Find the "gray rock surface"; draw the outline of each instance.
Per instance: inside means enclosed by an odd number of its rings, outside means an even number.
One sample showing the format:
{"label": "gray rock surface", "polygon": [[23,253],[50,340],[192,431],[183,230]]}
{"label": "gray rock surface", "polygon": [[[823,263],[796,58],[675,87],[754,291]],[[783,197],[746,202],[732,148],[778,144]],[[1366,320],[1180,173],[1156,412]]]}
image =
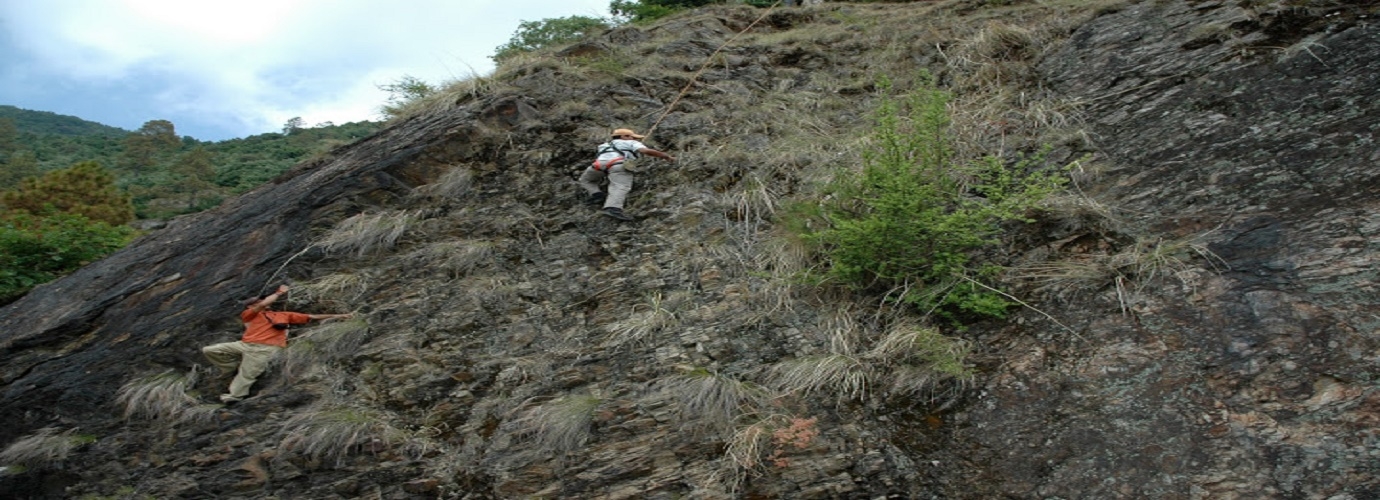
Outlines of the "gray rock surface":
{"label": "gray rock surface", "polygon": [[[646,129],[687,84],[703,58],[759,16],[755,9],[720,7],[646,27],[621,27],[565,53],[596,69],[548,60],[504,75],[493,91],[454,96],[453,107],[403,121],[208,212],[177,219],[113,255],[0,308],[0,446],[47,427],[94,437],[55,467],[0,475],[0,489],[18,497],[145,496],[173,498],[1380,498],[1380,396],[1375,375],[1380,346],[1373,295],[1380,228],[1376,130],[1380,125],[1380,32],[1374,7],[1351,1],[1297,9],[1242,6],[1249,2],[1136,2],[1076,23],[1031,61],[1030,90],[1081,104],[1085,135],[1055,149],[1070,158],[1087,151],[1104,171],[1079,180],[1083,191],[1116,215],[1100,222],[1049,221],[1008,234],[1013,262],[1124,256],[1140,241],[1192,242],[1156,269],[1088,285],[1027,283],[1012,290],[1039,308],[951,333],[972,342],[976,380],[964,386],[937,386],[935,397],[785,398],[759,406],[815,430],[801,447],[765,433],[753,469],[733,466],[733,437],[762,415],[730,415],[728,424],[687,409],[687,367],[764,385],[768,366],[830,350],[831,331],[877,329],[874,298],[810,294],[762,276],[790,259],[787,247],[772,247],[770,211],[750,182],[764,174],[781,195],[805,191],[811,179],[768,164],[824,163],[805,144],[783,144],[787,128],[847,129],[867,122],[871,75],[887,56],[930,67],[947,82],[962,76],[940,63],[955,47],[871,47],[858,37],[928,8],[1018,22],[1035,1],[1004,9],[956,0],[923,5],[833,5],[775,12],[756,29],[770,37],[728,50],[658,127],[656,148],[682,153],[679,166],[646,163],[630,205],[640,220],[622,225],[582,205],[572,181],[595,142],[616,123]],[[191,371],[202,345],[236,338],[238,300],[288,278],[298,286],[287,307],[324,312],[357,310],[370,327],[350,344],[305,335],[244,403],[227,408],[199,406],[176,419],[122,418],[118,390],[150,373]],[[407,226],[396,241],[374,250],[334,251],[318,243],[361,213]],[[739,115],[743,105],[819,95],[805,119]],[[331,415],[362,424],[312,450],[299,445]],[[612,72],[621,50],[637,50],[657,71]],[[226,380],[202,374],[190,394],[212,396]]]}

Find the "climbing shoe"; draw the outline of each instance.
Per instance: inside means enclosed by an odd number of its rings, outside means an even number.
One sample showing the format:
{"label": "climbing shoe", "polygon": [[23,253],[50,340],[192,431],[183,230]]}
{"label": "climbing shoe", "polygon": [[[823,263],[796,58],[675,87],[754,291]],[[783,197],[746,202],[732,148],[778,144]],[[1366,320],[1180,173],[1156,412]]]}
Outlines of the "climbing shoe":
{"label": "climbing shoe", "polygon": [[599,192],[588,193],[586,200],[586,204],[597,206],[602,205],[606,198],[606,193],[601,191]]}
{"label": "climbing shoe", "polygon": [[222,403],[228,406],[242,401],[242,398],[235,397],[229,394],[223,394],[218,398]]}
{"label": "climbing shoe", "polygon": [[614,207],[606,207],[604,210],[604,214],[613,218],[617,219],[621,221],[631,221],[635,219],[623,212],[620,208]]}

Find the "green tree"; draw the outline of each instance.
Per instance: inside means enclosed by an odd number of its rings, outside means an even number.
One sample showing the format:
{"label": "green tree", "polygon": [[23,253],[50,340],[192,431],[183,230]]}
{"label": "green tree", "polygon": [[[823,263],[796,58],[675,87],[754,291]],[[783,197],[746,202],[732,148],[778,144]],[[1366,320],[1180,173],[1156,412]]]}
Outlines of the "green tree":
{"label": "green tree", "polygon": [[283,135],[291,135],[305,127],[305,120],[300,117],[294,117],[285,122],[283,129]]}
{"label": "green tree", "polygon": [[80,162],[68,168],[50,172],[40,177],[31,177],[23,180],[18,189],[0,193],[0,200],[10,211],[21,211],[40,216],[67,213],[79,215],[114,226],[124,224],[134,219],[134,208],[128,195],[115,186],[114,176],[95,162]]}
{"label": "green tree", "polygon": [[[966,161],[954,158],[948,135],[947,93],[927,84],[907,96],[903,103],[887,99],[879,109],[873,138],[876,147],[864,152],[862,171],[856,175],[841,174],[831,183],[819,205],[797,207],[791,226],[807,241],[817,244],[828,265],[824,276],[858,288],[875,291],[952,319],[969,314],[1001,317],[1010,303],[991,286],[978,284],[993,277],[998,268],[993,262],[976,260],[983,248],[993,244],[1003,221],[1022,221],[1044,198],[1061,188],[1066,179],[1062,170],[1038,168],[1043,156],[1038,154],[1010,164],[995,156]],[[890,83],[884,80],[879,87],[889,91]]]}
{"label": "green tree", "polygon": [[37,160],[33,152],[26,150],[20,150],[9,155],[6,161],[0,164],[0,189],[8,189],[18,186],[23,179],[38,176],[40,173]]}
{"label": "green tree", "polygon": [[613,0],[609,7],[611,13],[616,19],[626,22],[643,22],[657,19],[678,11],[713,4],[715,0]]}
{"label": "green tree", "polygon": [[127,168],[137,177],[146,169],[153,167],[163,155],[176,150],[181,146],[181,140],[176,134],[174,125],[168,120],[152,120],[147,122],[137,131],[127,137],[124,142],[125,147],[122,158],[121,164]]}
{"label": "green tree", "polygon": [[135,133],[148,138],[151,142],[155,143],[160,150],[164,150],[175,149],[181,145],[181,140],[177,134],[173,123],[167,120],[151,120],[143,124]]}
{"label": "green tree", "polygon": [[18,139],[18,131],[14,120],[9,118],[0,118],[0,160],[4,160],[19,148]]}
{"label": "green tree", "polygon": [[181,156],[171,167],[169,172],[173,177],[170,188],[173,195],[185,197],[188,210],[195,209],[200,201],[216,188],[213,182],[216,174],[212,155],[205,148],[198,146]]}
{"label": "green tree", "polygon": [[592,33],[609,28],[608,22],[601,19],[584,16],[570,16],[561,18],[550,18],[537,21],[522,21],[508,43],[498,47],[495,54],[491,57],[497,64],[516,55],[533,51],[546,47],[575,41]]}

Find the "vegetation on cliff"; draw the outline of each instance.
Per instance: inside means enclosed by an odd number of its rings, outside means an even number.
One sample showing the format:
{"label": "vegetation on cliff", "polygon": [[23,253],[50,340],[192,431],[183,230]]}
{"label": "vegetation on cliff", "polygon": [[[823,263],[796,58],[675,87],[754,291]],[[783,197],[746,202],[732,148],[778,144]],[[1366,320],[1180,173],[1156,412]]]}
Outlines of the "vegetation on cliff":
{"label": "vegetation on cliff", "polygon": [[[903,5],[830,4],[800,10],[713,6],[514,55],[494,74],[436,86],[400,105],[387,130],[293,169],[275,182],[77,273],[62,292],[87,299],[70,305],[51,291],[30,294],[15,317],[6,355],[8,439],[17,458],[77,426],[98,439],[0,480],[17,492],[59,488],[71,495],[197,496],[210,491],[277,497],[942,498],[1121,496],[1362,496],[1378,487],[1371,470],[1374,341],[1361,292],[1332,290],[1368,279],[1356,266],[1377,259],[1356,235],[1374,235],[1373,189],[1369,142],[1350,138],[1374,127],[1374,105],[1342,118],[1336,102],[1304,97],[1318,88],[1361,97],[1380,85],[1372,58],[1276,58],[1282,30],[1244,3],[943,0]],[[251,398],[228,409],[201,402],[224,384],[194,369],[197,346],[237,334],[234,299],[281,279],[295,281],[291,308],[357,312],[357,321],[294,331],[290,346]],[[678,154],[676,166],[646,161],[628,206],[639,220],[620,225],[581,205],[571,179],[613,127],[646,130],[649,144]],[[1307,116],[1344,131],[1314,145],[1328,154],[1270,164],[1327,127],[1305,127],[1241,144],[1260,99],[1282,89],[1267,124]],[[1376,31],[1355,8],[1326,42],[1374,55]],[[1331,23],[1327,17],[1289,9],[1282,26]],[[1296,191],[1293,174],[1327,186],[1337,197]],[[956,290],[969,300],[951,302],[920,290]]]}

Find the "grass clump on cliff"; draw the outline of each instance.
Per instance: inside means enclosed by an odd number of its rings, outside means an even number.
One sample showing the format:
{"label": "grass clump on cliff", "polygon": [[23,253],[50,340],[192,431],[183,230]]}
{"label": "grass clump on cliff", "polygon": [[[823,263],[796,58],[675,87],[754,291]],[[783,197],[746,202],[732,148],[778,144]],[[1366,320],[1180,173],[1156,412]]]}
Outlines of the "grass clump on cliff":
{"label": "grass clump on cliff", "polygon": [[492,77],[480,75],[472,72],[469,76],[434,85],[412,76],[406,75],[394,82],[379,86],[379,89],[389,93],[388,103],[380,107],[379,112],[391,123],[396,123],[413,116],[446,110],[459,104],[487,94],[493,90],[495,83]]}
{"label": "grass clump on cliff", "polygon": [[289,419],[284,425],[285,436],[281,442],[281,447],[284,451],[297,453],[309,459],[330,462],[338,466],[343,464],[346,457],[364,451],[379,454],[409,440],[408,434],[390,424],[388,416],[378,410],[341,405],[337,406],[328,406],[318,410],[301,413]]}
{"label": "grass clump on cliff", "polygon": [[540,405],[528,408],[515,422],[522,429],[522,433],[532,436],[534,444],[540,449],[563,453],[576,449],[588,439],[596,411],[605,400],[596,396],[586,394],[565,396]]}
{"label": "grass clump on cliff", "polygon": [[674,309],[677,300],[667,300],[658,292],[649,296],[644,304],[635,305],[627,318],[611,323],[605,327],[608,334],[602,345],[609,348],[615,348],[626,345],[639,345],[653,341],[657,334],[675,326],[679,320]]}
{"label": "grass clump on cliff", "polygon": [[123,385],[117,392],[116,403],[123,408],[123,419],[142,418],[165,420],[178,418],[198,405],[198,401],[187,393],[195,386],[199,377],[198,370],[194,368],[185,374],[170,370],[132,380]]}
{"label": "grass clump on cliff", "polygon": [[773,396],[766,389],[755,384],[743,381],[717,371],[700,367],[692,367],[668,378],[661,390],[680,404],[682,422],[698,425],[711,430],[730,430],[741,416],[763,406]]}
{"label": "grass clump on cliff", "polygon": [[[922,76],[920,87],[899,100],[886,97],[877,111],[872,147],[864,151],[861,172],[838,175],[826,186],[821,201],[813,205],[796,205],[791,227],[808,242],[812,242],[827,268],[817,277],[884,294],[887,300],[911,304],[924,311],[953,319],[968,315],[1003,317],[1010,302],[998,292],[977,284],[974,280],[990,280],[999,268],[976,257],[979,251],[995,243],[1002,222],[1029,220],[1026,214],[1063,186],[1066,179],[1061,171],[1036,168],[1044,157],[1038,154],[1009,163],[993,155],[971,160],[956,157],[948,137],[949,116],[946,108],[951,96]],[[892,87],[885,78],[878,86],[884,92]]]}
{"label": "grass clump on cliff", "polygon": [[874,393],[881,392],[893,396],[915,396],[946,382],[964,383],[974,375],[965,362],[969,348],[962,340],[942,335],[936,328],[919,326],[908,322],[901,322],[892,326],[883,334],[865,335],[869,338],[850,338],[855,332],[837,331],[833,333],[828,353],[799,357],[777,363],[770,368],[771,385],[781,394],[807,397],[818,394],[831,396],[840,403],[847,400],[861,401]]}
{"label": "grass clump on cliff", "polygon": [[370,325],[366,320],[361,319],[329,321],[311,328],[309,332],[299,336],[295,336],[286,349],[273,359],[273,365],[280,369],[286,381],[294,381],[310,375],[314,367],[319,367],[347,359],[356,354],[360,346],[367,341]]}
{"label": "grass clump on cliff", "polygon": [[391,249],[412,224],[420,220],[420,214],[406,211],[393,211],[370,214],[361,213],[340,222],[327,234],[314,244],[330,254],[353,253],[360,257]]}
{"label": "grass clump on cliff", "polygon": [[76,434],[76,428],[60,433],[54,428],[44,428],[33,434],[17,440],[0,452],[0,464],[4,464],[6,469],[32,470],[52,468],[61,465],[72,452],[87,444],[95,442],[95,438],[91,436]]}

